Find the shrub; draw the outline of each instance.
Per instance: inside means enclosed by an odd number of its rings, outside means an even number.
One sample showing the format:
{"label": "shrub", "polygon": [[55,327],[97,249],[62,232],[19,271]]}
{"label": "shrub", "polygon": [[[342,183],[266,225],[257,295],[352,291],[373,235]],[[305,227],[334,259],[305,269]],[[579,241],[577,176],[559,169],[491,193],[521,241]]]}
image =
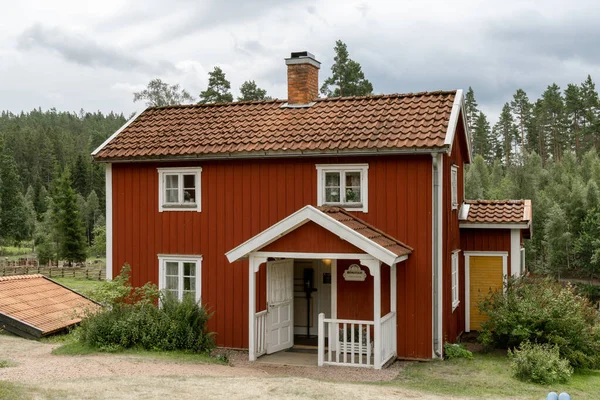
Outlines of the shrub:
{"label": "shrub", "polygon": [[596,368],[600,366],[600,330],[598,324],[598,311],[591,307],[587,299],[578,295],[571,285],[564,287],[552,281],[530,278],[509,279],[504,294],[500,292],[492,293],[480,303],[480,309],[488,315],[488,320],[483,323],[479,340],[485,345],[506,348],[516,347],[526,341],[537,343],[547,343],[558,346],[561,357],[566,358],[574,368]]}
{"label": "shrub", "polygon": [[[128,279],[128,268],[124,268],[117,278],[103,287],[99,292],[108,306],[90,315],[81,323],[78,338],[82,343],[96,347],[103,351],[117,351],[121,349],[137,347],[149,350],[183,350],[197,353],[211,351],[214,347],[213,334],[207,331],[207,323],[210,316],[205,309],[190,296],[185,296],[181,302],[170,293],[159,293],[154,285],[146,285],[142,288],[132,289]],[[161,308],[156,305],[157,296],[160,300]]]}
{"label": "shrub", "polygon": [[514,352],[509,350],[508,354],[511,361],[511,367],[513,375],[519,380],[547,385],[555,383],[563,383],[568,381],[573,373],[573,369],[567,360],[561,358],[558,345],[542,344],[532,344],[528,341],[521,342],[520,349],[514,349]]}
{"label": "shrub", "polygon": [[467,350],[465,344],[455,344],[447,342],[444,345],[444,354],[445,358],[450,359],[459,358],[463,358],[471,360],[473,359],[473,355],[471,351]]}

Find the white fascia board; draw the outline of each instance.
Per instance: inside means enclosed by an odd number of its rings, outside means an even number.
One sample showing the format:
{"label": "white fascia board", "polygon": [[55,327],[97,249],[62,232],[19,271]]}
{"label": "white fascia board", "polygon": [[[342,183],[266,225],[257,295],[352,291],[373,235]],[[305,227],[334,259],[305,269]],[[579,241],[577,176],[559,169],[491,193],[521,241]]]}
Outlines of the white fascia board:
{"label": "white fascia board", "polygon": [[459,221],[463,220],[467,220],[470,208],[470,204],[464,203],[463,203],[460,209],[458,219],[459,217]]}
{"label": "white fascia board", "polygon": [[460,223],[458,228],[467,229],[526,229],[529,227],[529,223],[521,224],[503,224],[497,223],[499,224],[489,223]]}
{"label": "white fascia board", "polygon": [[99,146],[90,154],[94,156],[101,150],[109,143],[120,133],[126,128],[134,121],[145,111],[150,107],[146,107],[138,112],[114,133]]}
{"label": "white fascia board", "polygon": [[248,254],[257,250],[267,245],[281,237],[300,226],[309,221],[308,214],[308,205],[299,210],[261,232],[225,254],[230,263],[237,261],[248,256]]}
{"label": "white fascia board", "polygon": [[448,126],[445,138],[444,145],[449,147],[447,153],[451,154],[460,114],[462,115],[465,137],[468,153],[468,163],[472,162],[472,154],[470,134],[468,125],[466,119],[465,103],[462,89],[458,89],[456,92],[454,101],[451,112]]}
{"label": "white fascia board", "polygon": [[384,263],[388,265],[394,264],[399,256],[388,250],[325,214],[312,206],[308,205],[282,220],[225,254],[230,263],[234,262],[246,257],[250,253],[260,249],[309,221],[311,221],[317,224]]}

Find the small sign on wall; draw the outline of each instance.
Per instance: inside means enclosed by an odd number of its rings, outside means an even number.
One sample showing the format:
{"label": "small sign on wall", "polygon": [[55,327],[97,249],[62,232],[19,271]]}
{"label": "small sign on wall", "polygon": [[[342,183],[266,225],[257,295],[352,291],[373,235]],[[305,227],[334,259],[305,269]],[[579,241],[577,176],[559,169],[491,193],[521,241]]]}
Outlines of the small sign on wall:
{"label": "small sign on wall", "polygon": [[361,269],[359,265],[357,264],[353,264],[348,267],[348,269],[344,271],[343,276],[346,281],[365,281],[367,275],[365,271]]}
{"label": "small sign on wall", "polygon": [[323,273],[323,284],[331,284],[331,273]]}

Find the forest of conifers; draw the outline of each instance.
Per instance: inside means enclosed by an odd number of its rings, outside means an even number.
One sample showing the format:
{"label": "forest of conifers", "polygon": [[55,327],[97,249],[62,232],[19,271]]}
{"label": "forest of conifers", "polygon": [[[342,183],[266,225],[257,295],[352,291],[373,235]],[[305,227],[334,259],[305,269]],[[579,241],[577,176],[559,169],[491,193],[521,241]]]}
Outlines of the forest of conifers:
{"label": "forest of conifers", "polygon": [[[467,120],[470,127],[475,158],[466,175],[466,198],[471,199],[531,199],[533,204],[533,239],[526,242],[528,267],[532,270],[557,276],[566,272],[593,277],[600,267],[600,161],[597,151],[600,141],[600,105],[593,80],[589,76],[582,84],[569,84],[564,90],[553,84],[537,99],[530,100],[523,90],[518,89],[502,108],[498,122],[491,127],[485,114],[479,111],[474,92],[470,87],[466,97]],[[3,111],[0,117],[0,244],[9,245],[26,242],[34,245],[42,262],[56,259],[79,260],[88,255],[102,255],[104,251],[104,167],[91,162],[90,153],[126,121],[122,114],[60,112],[52,109],[47,111],[36,110],[18,115]],[[65,235],[82,238],[75,245],[64,239]]]}

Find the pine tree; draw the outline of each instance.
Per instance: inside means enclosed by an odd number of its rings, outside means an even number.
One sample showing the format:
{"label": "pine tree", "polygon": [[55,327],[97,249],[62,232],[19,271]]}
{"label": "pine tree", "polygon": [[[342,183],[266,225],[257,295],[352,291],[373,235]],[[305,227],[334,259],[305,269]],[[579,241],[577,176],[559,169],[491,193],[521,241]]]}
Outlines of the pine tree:
{"label": "pine tree", "polygon": [[157,107],[190,103],[194,101],[193,97],[186,91],[180,88],[178,84],[174,85],[170,85],[158,78],[152,80],[148,83],[147,88],[139,92],[134,93],[133,102],[145,101],[147,106],[152,107]]}
{"label": "pine tree", "polygon": [[233,102],[233,96],[230,92],[231,84],[226,78],[224,71],[219,66],[215,66],[213,71],[209,73],[209,80],[207,89],[201,92],[199,104]]}
{"label": "pine tree", "polygon": [[470,130],[473,131],[477,125],[477,118],[479,117],[480,113],[478,109],[478,105],[476,101],[473,89],[469,85],[469,88],[465,96],[465,107],[467,122],[467,124]]}
{"label": "pine tree", "polygon": [[532,105],[529,100],[525,91],[519,88],[514,95],[512,100],[510,104],[511,110],[517,118],[518,124],[521,140],[521,154],[524,155],[526,149],[525,144],[526,130],[530,120],[531,116]]}
{"label": "pine tree", "polygon": [[564,101],[559,86],[555,84],[551,84],[542,95],[543,109],[545,116],[545,129],[550,140],[553,155],[556,160],[560,160],[566,144],[568,140],[566,129],[566,123]]}
{"label": "pine tree", "polygon": [[[325,80],[321,88],[321,93],[328,97],[361,96],[371,95],[373,91],[373,87],[370,81],[366,79],[359,63],[351,59],[348,52],[346,44],[339,40],[337,40],[334,49],[335,54],[334,59],[334,63],[331,68],[332,75]],[[336,86],[332,91],[330,88],[331,86]]]}
{"label": "pine tree", "polygon": [[477,155],[481,155],[485,160],[489,161],[493,159],[492,150],[493,145],[492,141],[490,125],[484,113],[480,112],[477,116],[475,127],[472,131],[472,143],[473,153]]}
{"label": "pine tree", "polygon": [[565,268],[571,269],[571,255],[573,251],[572,235],[569,222],[565,212],[556,202],[554,205],[550,208],[544,229],[544,235],[545,239],[548,244],[549,262],[549,271],[552,272],[559,278]]}
{"label": "pine tree", "polygon": [[267,100],[272,99],[266,95],[266,90],[259,88],[256,84],[254,80],[250,81],[245,81],[240,87],[240,92],[241,96],[238,97],[238,101],[250,101]]}
{"label": "pine tree", "polygon": [[89,161],[85,160],[82,154],[79,153],[73,166],[73,173],[72,177],[73,183],[73,188],[80,194],[85,197],[89,192],[90,184],[89,179],[90,181]]}
{"label": "pine tree", "polygon": [[26,228],[23,222],[26,216],[25,206],[22,201],[22,189],[15,160],[6,152],[0,155],[0,180],[2,184],[0,187],[0,237],[6,241],[13,241],[17,243],[25,239],[27,235]]}
{"label": "pine tree", "polygon": [[46,211],[42,216],[40,223],[37,225],[35,235],[35,240],[37,247],[37,256],[41,265],[49,264],[54,261],[58,266],[58,256],[60,245],[60,235],[58,231],[58,226],[57,217],[58,211],[54,202],[51,197],[47,197],[46,206],[45,205]]}
{"label": "pine tree", "polygon": [[565,111],[571,131],[571,136],[575,138],[575,151],[578,158],[580,154],[581,129],[582,123],[582,119],[584,111],[584,107],[581,95],[581,91],[579,86],[572,84],[568,84],[567,88],[565,91]]}
{"label": "pine tree", "polygon": [[67,262],[70,267],[73,262],[80,262],[85,261],[86,257],[85,237],[82,219],[77,202],[77,196],[70,183],[70,174],[68,170],[65,170],[59,179],[55,188],[54,198],[56,214],[56,223],[60,238],[60,245],[58,251],[59,257]]}
{"label": "pine tree", "polygon": [[494,127],[494,132],[498,140],[499,145],[496,150],[496,155],[503,155],[505,166],[510,166],[511,164],[512,145],[514,140],[517,135],[517,130],[511,111],[509,103],[505,103],[504,105],[498,121]]}
{"label": "pine tree", "polygon": [[583,108],[583,134],[588,137],[593,144],[594,148],[598,150],[600,139],[600,134],[599,117],[598,115],[600,107],[600,101],[595,88],[595,84],[589,74],[586,80],[581,85],[581,97]]}

